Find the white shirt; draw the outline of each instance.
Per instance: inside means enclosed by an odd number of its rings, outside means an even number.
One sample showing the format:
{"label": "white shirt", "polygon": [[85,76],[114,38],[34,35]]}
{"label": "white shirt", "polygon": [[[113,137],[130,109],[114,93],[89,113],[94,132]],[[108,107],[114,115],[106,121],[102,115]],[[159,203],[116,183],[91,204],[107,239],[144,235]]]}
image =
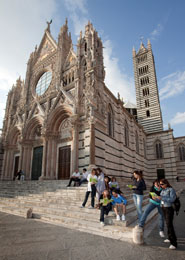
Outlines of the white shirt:
{"label": "white shirt", "polygon": [[83,174],[82,179],[87,179],[89,172],[87,171],[84,173]]}
{"label": "white shirt", "polygon": [[79,172],[77,173],[75,172],[71,175],[74,177],[80,177],[80,173]]}
{"label": "white shirt", "polygon": [[92,191],[91,188],[91,186],[92,182],[90,182],[90,178],[96,179],[97,182],[98,180],[98,179],[96,175],[88,174],[87,180],[88,180],[87,192],[88,191]]}

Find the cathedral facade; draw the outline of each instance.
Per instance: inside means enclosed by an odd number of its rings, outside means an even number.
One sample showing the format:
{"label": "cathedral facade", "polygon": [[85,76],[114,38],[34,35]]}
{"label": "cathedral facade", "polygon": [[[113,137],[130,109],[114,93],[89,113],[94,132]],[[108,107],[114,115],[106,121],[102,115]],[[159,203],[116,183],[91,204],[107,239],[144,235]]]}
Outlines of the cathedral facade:
{"label": "cathedral facade", "polygon": [[163,130],[162,116],[160,106],[154,60],[150,41],[146,48],[142,43],[138,52],[133,49],[133,55],[137,108],[137,116],[129,112],[133,109],[125,106],[120,97],[116,98],[106,86],[104,82],[105,74],[103,59],[103,47],[101,39],[91,23],[86,24],[84,35],[80,34],[77,44],[77,51],[74,51],[70,33],[68,31],[67,20],[59,32],[57,43],[52,37],[49,22],[40,44],[30,56],[28,62],[25,83],[19,78],[8,94],[1,141],[1,153],[0,178],[4,180],[13,180],[20,168],[25,172],[26,180],[68,179],[75,169],[82,171],[83,168],[101,167],[107,174],[116,176],[125,179],[130,178],[132,173],[136,169],[143,170],[145,178],[152,180],[158,177],[165,177],[169,179],[185,179],[185,137],[173,138],[173,129]]}

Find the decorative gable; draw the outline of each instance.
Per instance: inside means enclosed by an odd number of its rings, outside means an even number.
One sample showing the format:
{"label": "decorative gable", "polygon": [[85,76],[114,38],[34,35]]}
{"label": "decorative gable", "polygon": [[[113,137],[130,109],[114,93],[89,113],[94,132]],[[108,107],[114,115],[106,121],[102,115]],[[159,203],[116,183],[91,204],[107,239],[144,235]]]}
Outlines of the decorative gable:
{"label": "decorative gable", "polygon": [[45,33],[38,49],[37,54],[37,58],[36,63],[39,63],[40,62],[55,51],[57,49],[57,45],[56,43],[48,31],[45,31]]}

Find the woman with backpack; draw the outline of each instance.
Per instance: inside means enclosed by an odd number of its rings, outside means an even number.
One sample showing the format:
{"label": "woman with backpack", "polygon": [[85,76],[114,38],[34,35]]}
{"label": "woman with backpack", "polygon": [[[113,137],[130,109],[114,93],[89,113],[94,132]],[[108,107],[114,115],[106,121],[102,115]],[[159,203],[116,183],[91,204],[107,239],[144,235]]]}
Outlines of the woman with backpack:
{"label": "woman with backpack", "polygon": [[165,243],[170,243],[169,249],[171,249],[173,250],[177,248],[177,240],[173,224],[174,213],[174,209],[172,205],[174,202],[176,198],[176,194],[175,191],[169,183],[167,179],[161,179],[160,182],[160,186],[163,188],[159,197],[157,197],[161,202],[163,212],[165,221],[166,223],[168,235],[168,239],[164,240]]}

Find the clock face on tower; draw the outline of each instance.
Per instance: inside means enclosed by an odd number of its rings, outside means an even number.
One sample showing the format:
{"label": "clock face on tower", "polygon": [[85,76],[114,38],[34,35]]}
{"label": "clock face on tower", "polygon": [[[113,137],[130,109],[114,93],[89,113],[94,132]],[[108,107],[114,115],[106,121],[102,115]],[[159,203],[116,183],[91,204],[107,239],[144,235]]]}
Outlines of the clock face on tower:
{"label": "clock face on tower", "polygon": [[42,74],[37,83],[36,88],[35,90],[37,95],[40,96],[44,94],[48,88],[51,82],[52,78],[52,72],[50,71],[45,72],[44,74]]}

